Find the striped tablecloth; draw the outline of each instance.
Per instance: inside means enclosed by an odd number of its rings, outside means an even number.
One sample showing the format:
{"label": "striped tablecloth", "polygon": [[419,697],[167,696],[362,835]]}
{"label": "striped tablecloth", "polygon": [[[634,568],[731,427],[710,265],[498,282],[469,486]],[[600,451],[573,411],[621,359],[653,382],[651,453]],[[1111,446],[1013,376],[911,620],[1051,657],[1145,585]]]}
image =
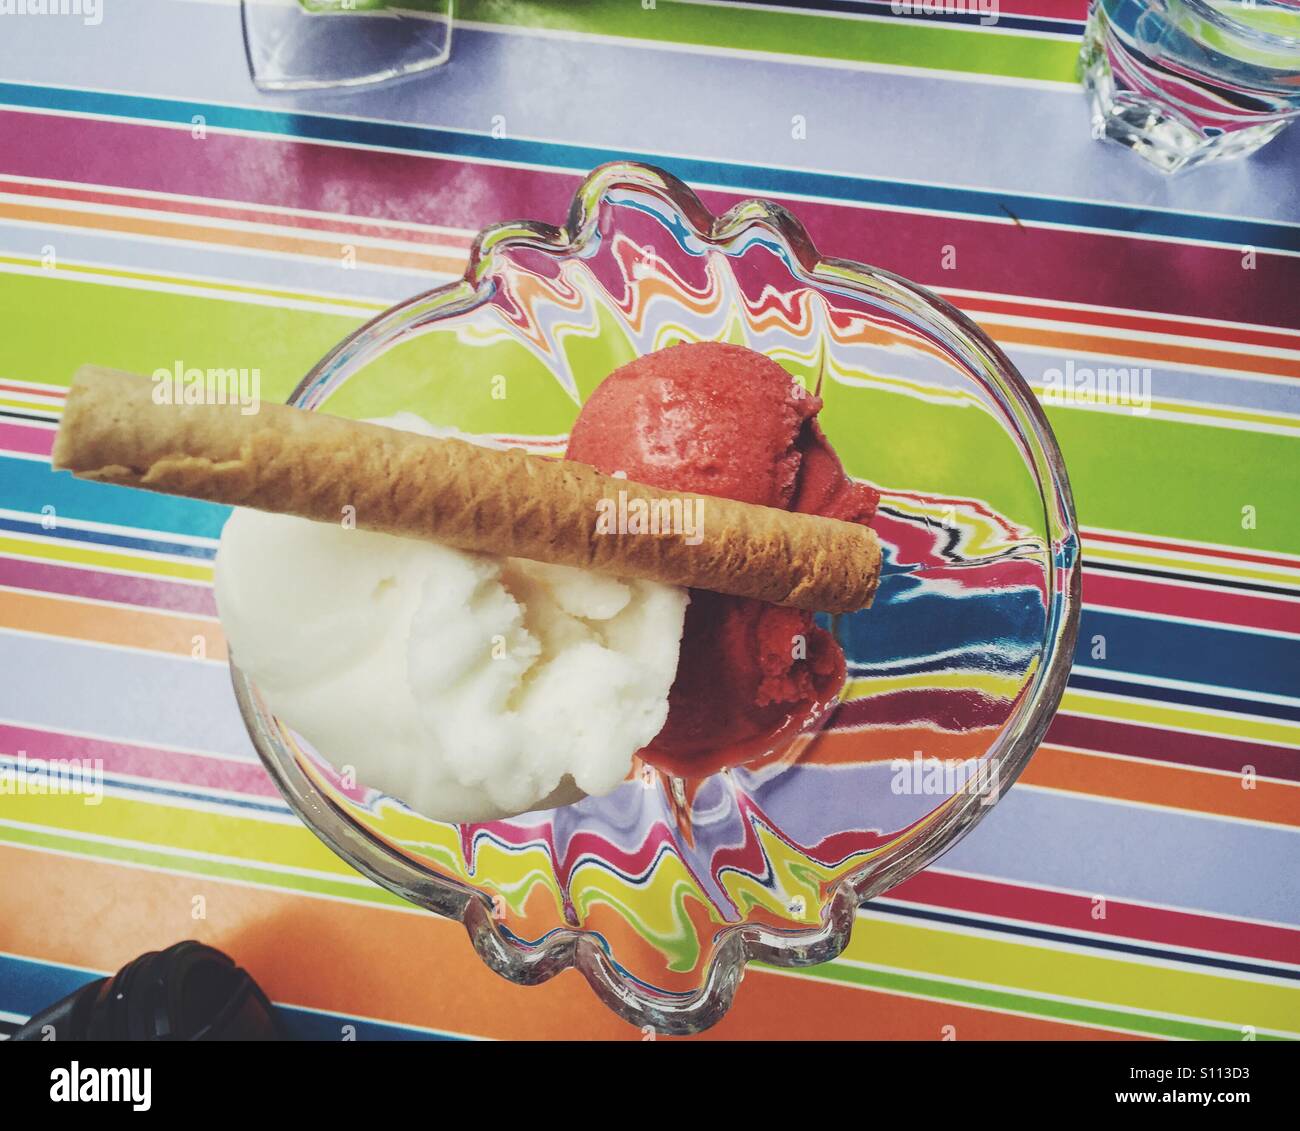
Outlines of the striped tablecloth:
{"label": "striped tablecloth", "polygon": [[[997,26],[898,16],[871,0],[504,2],[462,0],[452,64],[418,82],[342,95],[261,96],[251,87],[233,0],[105,0],[99,25],[72,16],[0,15],[0,766],[10,771],[0,804],[0,1024],[12,1025],[76,985],[151,949],[193,936],[227,949],[285,1006],[300,1033],[334,1038],[350,1022],[365,1036],[640,1037],[597,1003],[576,973],[524,990],[487,972],[457,925],[413,910],[348,870],[289,814],[254,757],[233,702],[224,661],[214,617],[210,565],[224,512],[52,477],[47,458],[67,381],[84,361],[148,373],[171,365],[260,368],[265,398],[282,397],[337,338],[394,301],[459,274],[473,231],[500,218],[559,220],[581,172],[616,156],[649,159],[700,187],[712,206],[756,194],[787,202],[826,252],[887,267],[932,287],[974,315],[1035,383],[1066,364],[1150,369],[1151,410],[1077,404],[1048,407],[1074,483],[1085,540],[1085,603],[1077,662],[1061,713],[1023,779],[968,839],[930,870],[864,909],[842,959],[798,974],[752,970],[716,1037],[1196,1038],[1295,1037],[1300,1031],[1300,129],[1248,161],[1169,180],[1090,138],[1084,98],[1072,80],[1084,0],[1003,0]],[[51,757],[102,759],[103,800],[16,793],[14,768]]]}

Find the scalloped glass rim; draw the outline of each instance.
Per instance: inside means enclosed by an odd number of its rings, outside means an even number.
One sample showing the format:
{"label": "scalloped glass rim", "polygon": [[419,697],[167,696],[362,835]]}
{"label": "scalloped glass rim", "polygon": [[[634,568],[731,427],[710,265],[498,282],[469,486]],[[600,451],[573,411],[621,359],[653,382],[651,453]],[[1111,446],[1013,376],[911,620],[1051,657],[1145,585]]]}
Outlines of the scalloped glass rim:
{"label": "scalloped glass rim", "polygon": [[577,255],[594,235],[601,200],[608,191],[626,187],[653,194],[675,209],[701,240],[722,241],[755,224],[767,229],[789,248],[807,282],[857,290],[885,299],[941,327],[967,350],[965,360],[980,369],[1018,431],[1041,492],[1046,539],[1049,604],[1040,663],[1030,686],[989,754],[995,772],[977,777],[928,818],[924,827],[838,882],[818,929],[782,932],[751,924],[732,925],[719,943],[703,986],[696,993],[670,1000],[648,994],[621,972],[595,935],[581,930],[559,930],[529,953],[501,934],[486,896],[397,855],[318,789],[280,738],[276,724],[250,680],[231,661],[231,676],[239,706],[257,752],[294,811],[331,849],[369,879],[421,907],[463,922],[476,951],[490,968],[517,984],[537,984],[570,967],[581,971],[601,1001],[630,1023],[674,1035],[695,1033],[718,1021],[728,1008],[749,961],[794,968],[830,961],[847,946],[858,906],[925,868],[965,835],[1021,773],[1043,737],[1064,693],[1078,629],[1080,578],[1077,525],[1068,478],[1057,443],[1035,395],[999,348],[968,318],[938,296],[894,274],[851,261],[820,256],[800,223],[782,205],[747,199],[715,218],[688,186],[660,169],[635,163],[612,163],[595,168],[575,193],[565,228],[525,221],[489,226],[474,239],[465,278],[400,303],[354,332],[325,357],[294,390],[289,403],[313,408],[316,392],[343,370],[354,371],[389,343],[395,331],[465,311],[486,296],[495,253],[504,248],[528,247],[561,258]]}

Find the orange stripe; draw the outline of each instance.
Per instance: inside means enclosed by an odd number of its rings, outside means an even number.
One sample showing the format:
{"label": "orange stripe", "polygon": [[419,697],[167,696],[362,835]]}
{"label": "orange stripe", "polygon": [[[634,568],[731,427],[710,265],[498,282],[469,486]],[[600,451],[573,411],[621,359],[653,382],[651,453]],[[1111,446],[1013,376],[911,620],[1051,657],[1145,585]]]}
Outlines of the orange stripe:
{"label": "orange stripe", "polygon": [[[1107,757],[1046,744],[1041,746],[1020,780],[1028,784],[1097,796],[1300,827],[1300,785],[1266,780],[1256,781],[1253,789],[1242,789],[1241,780],[1193,768]],[[202,636],[206,659],[227,660],[226,643],[218,621],[165,614],[132,607],[92,604],[18,590],[1,590],[0,627],[188,657],[194,656],[195,638]],[[980,756],[988,747],[991,732],[986,728],[960,733],[905,727],[887,727],[872,732],[870,749],[864,752],[862,732],[832,730],[821,735],[802,759],[805,763],[826,765],[911,760],[918,750],[923,758],[960,761]]]}
{"label": "orange stripe", "polygon": [[1043,744],[1019,780],[1025,783],[1079,793],[1300,827],[1300,784],[1257,780],[1251,789],[1243,789],[1241,778],[1185,767],[1102,756]]}
{"label": "orange stripe", "polygon": [[271,251],[341,261],[346,248],[352,248],[357,262],[457,274],[464,270],[464,259],[439,256],[429,252],[409,252],[334,239],[316,239],[186,223],[149,217],[140,218],[110,214],[87,213],[46,207],[37,207],[0,202],[0,217],[42,224],[121,232],[149,237],[158,237]]}
{"label": "orange stripe", "polygon": [[[475,955],[460,924],[441,919],[186,876],[176,876],[5,846],[0,847],[0,875],[33,875],[33,863],[39,866],[40,890],[18,883],[0,884],[0,951],[102,971],[112,971],[141,954],[193,937],[227,951],[256,978],[275,1001],[349,1015],[504,1039],[640,1039],[641,1033],[601,1006],[577,973],[569,971],[537,987],[519,987],[490,972]],[[1126,1039],[1121,1034],[749,970],[728,1016],[705,1036],[723,1039],[940,1039],[944,1026],[954,1025],[958,1039]],[[195,896],[204,896],[205,919],[194,919]]]}
{"label": "orange stripe", "polygon": [[141,648],[191,657],[199,645],[195,638],[202,638],[203,656],[215,660],[227,660],[226,644],[218,622],[212,620],[152,612],[133,607],[86,603],[18,590],[0,590],[0,627],[113,645]]}
{"label": "orange stripe", "polygon": [[931,758],[959,761],[980,757],[988,749],[999,728],[978,728],[962,732],[951,732],[923,727],[886,726],[866,730],[829,730],[820,734],[801,760],[806,764],[888,763],[900,758],[910,762],[918,752],[924,760]]}
{"label": "orange stripe", "polygon": [[1072,333],[1058,329],[1043,329],[1004,325],[994,321],[977,319],[982,328],[999,342],[1048,347],[1057,350],[1066,348],[1084,353],[1191,364],[1215,368],[1300,378],[1300,360],[1146,341],[1134,338],[1107,337]]}

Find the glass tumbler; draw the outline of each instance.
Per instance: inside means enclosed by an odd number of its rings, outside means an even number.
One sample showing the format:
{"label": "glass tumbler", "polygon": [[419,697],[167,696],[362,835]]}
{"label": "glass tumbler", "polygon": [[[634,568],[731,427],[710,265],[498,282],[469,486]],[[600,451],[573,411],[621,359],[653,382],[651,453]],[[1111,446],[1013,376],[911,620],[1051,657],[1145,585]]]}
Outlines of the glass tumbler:
{"label": "glass tumbler", "polygon": [[245,41],[252,79],[259,89],[270,91],[301,90],[356,86],[405,77],[442,65],[450,56],[454,0],[242,0]]}
{"label": "glass tumbler", "polygon": [[1078,69],[1091,103],[1094,136],[1120,142],[1166,173],[1252,153],[1278,134],[1300,111],[1300,0],[1092,0]]}

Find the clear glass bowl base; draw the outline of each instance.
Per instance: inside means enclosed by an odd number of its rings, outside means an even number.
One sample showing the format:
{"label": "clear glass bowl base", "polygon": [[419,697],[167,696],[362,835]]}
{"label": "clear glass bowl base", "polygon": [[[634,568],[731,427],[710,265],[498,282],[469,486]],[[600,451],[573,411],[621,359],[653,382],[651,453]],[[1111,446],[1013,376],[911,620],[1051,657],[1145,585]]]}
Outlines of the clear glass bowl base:
{"label": "clear glass bowl base", "polygon": [[[831,961],[848,946],[859,905],[914,875],[961,839],[1011,786],[1041,740],[1064,692],[1078,631],[1080,571],[1077,524],[1062,456],[1035,394],[981,329],[935,295],[886,271],[820,254],[800,223],[778,204],[749,199],[715,216],[689,188],[660,169],[623,162],[598,168],[578,187],[564,228],[526,220],[495,225],[476,238],[464,279],[402,302],[340,343],[293,392],[294,406],[362,419],[412,410],[433,423],[542,454],[561,452],[580,405],[607,373],[635,357],[685,341],[730,340],[771,356],[824,401],[819,420],[849,474],[876,485],[883,497],[874,525],[885,551],[879,591],[871,609],[832,619],[851,676],[832,715],[782,751],[685,781],[641,765],[612,793],[516,817],[456,825],[431,819],[348,775],[338,751],[316,750],[272,711],[248,676],[231,663],[236,695],[254,745],[296,814],[341,857],[378,884],[429,911],[460,920],[483,963],[507,979],[527,986],[575,968],[610,1009],[635,1026],[666,1035],[699,1032],[725,1015],[748,962],[795,968]],[[488,393],[493,374],[508,375],[504,398]]]}

